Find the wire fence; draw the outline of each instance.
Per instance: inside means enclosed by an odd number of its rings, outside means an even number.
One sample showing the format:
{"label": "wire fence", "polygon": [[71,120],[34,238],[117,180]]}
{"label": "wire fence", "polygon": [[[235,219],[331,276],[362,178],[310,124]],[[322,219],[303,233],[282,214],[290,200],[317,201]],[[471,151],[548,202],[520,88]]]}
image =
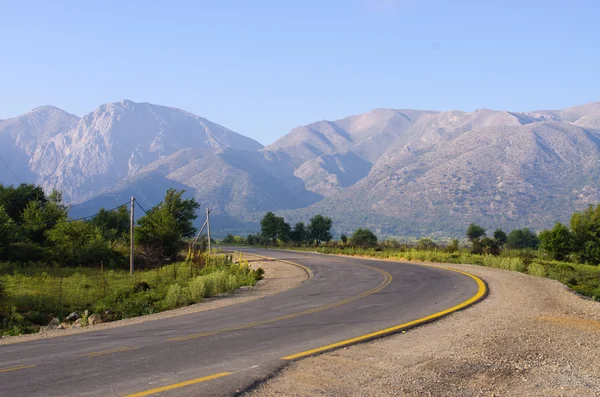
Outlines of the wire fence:
{"label": "wire fence", "polygon": [[221,255],[210,257],[199,255],[192,260],[167,265],[153,269],[136,272],[132,275],[124,270],[107,270],[95,268],[44,268],[8,271],[10,269],[0,269],[0,281],[3,285],[5,305],[7,308],[16,307],[17,311],[23,313],[33,311],[47,313],[61,313],[88,309],[97,311],[103,303],[123,301],[133,293],[151,289],[157,291],[174,284],[185,285],[192,279],[201,274],[206,266],[220,266],[231,262],[231,258]]}

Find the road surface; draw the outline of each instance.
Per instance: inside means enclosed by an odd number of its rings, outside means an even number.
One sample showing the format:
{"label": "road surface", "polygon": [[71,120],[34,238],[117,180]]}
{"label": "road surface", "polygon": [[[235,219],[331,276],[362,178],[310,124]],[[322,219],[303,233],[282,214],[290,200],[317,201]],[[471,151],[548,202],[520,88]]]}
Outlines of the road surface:
{"label": "road surface", "polygon": [[0,346],[0,396],[141,396],[157,394],[161,396],[232,396],[282,368],[290,360],[358,341],[361,337],[381,330],[385,333],[395,331],[392,327],[422,319],[427,320],[475,301],[485,293],[482,282],[462,273],[418,265],[295,252],[252,249],[243,249],[251,253],[294,262],[310,271],[311,277],[299,286],[272,296],[224,308],[128,326],[67,336]]}

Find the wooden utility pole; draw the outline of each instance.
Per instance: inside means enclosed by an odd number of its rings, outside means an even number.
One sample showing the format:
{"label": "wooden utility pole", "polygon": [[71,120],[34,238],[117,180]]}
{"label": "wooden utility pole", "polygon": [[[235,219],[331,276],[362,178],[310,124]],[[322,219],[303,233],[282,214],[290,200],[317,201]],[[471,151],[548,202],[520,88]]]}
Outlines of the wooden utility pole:
{"label": "wooden utility pole", "polygon": [[130,205],[130,274],[132,274],[133,276],[134,270],[134,209],[135,199],[132,195]]}
{"label": "wooden utility pole", "polygon": [[208,245],[208,249],[209,255],[211,252],[211,242],[210,223],[210,211],[207,207],[206,211],[206,215],[207,231]]}

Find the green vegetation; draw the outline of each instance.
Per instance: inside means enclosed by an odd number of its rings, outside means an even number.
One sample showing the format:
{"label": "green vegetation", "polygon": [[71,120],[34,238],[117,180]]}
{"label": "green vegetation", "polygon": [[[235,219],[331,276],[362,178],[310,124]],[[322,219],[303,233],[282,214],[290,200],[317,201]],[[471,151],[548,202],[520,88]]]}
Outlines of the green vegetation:
{"label": "green vegetation", "polygon": [[[303,223],[297,223],[290,235],[291,245],[285,245],[287,239],[269,239],[269,234],[250,235],[246,238],[239,236],[229,236],[228,240],[237,244],[260,245],[278,245],[299,250],[308,250],[331,254],[360,255],[389,259],[426,261],[443,263],[472,264],[521,272],[540,277],[547,277],[561,282],[577,292],[595,299],[600,299],[600,225],[600,205],[573,214],[570,223],[570,228],[558,222],[552,229],[541,231],[539,235],[527,228],[511,230],[508,234],[501,229],[496,229],[491,237],[487,237],[485,228],[473,223],[466,230],[464,244],[457,240],[439,242],[425,237],[413,242],[403,242],[389,239],[379,242],[376,235],[369,229],[359,228],[349,237],[343,232],[339,241],[331,241],[331,219],[318,215],[312,218],[307,229]],[[277,218],[280,224],[286,221],[282,218]]]}
{"label": "green vegetation", "polygon": [[262,273],[251,271],[246,265],[233,264],[230,257],[220,256],[190,255],[185,262],[181,262],[187,240],[197,232],[193,224],[199,204],[193,199],[183,199],[184,191],[168,190],[162,202],[147,211],[140,206],[144,214],[135,224],[135,275],[129,275],[130,216],[127,203],[111,210],[101,209],[97,214],[81,219],[68,219],[68,207],[63,204],[61,194],[56,191],[47,196],[39,186],[23,184],[19,186],[0,186],[0,334],[15,334],[34,331],[49,322],[52,317],[62,317],[74,311],[81,312],[86,311],[102,316],[105,321],[152,313],[188,304],[219,293],[230,291],[244,285],[253,285]]}
{"label": "green vegetation", "polygon": [[377,237],[371,230],[359,228],[351,236],[349,241],[351,246],[368,248],[369,247],[375,247],[378,241]]}
{"label": "green vegetation", "polygon": [[230,292],[242,286],[252,286],[259,280],[262,272],[251,270],[247,262],[233,263],[232,258],[223,254],[217,255],[204,254],[195,261],[181,262],[138,272],[133,277],[125,270],[102,270],[83,267],[50,269],[41,267],[19,268],[12,264],[0,263],[1,274],[0,279],[0,296],[7,314],[3,319],[4,325],[2,329],[4,334],[16,334],[26,332],[36,332],[40,326],[46,325],[52,317],[63,318],[72,312],[82,313],[86,310],[101,315],[105,322],[163,311],[198,302],[205,298],[226,292]]}

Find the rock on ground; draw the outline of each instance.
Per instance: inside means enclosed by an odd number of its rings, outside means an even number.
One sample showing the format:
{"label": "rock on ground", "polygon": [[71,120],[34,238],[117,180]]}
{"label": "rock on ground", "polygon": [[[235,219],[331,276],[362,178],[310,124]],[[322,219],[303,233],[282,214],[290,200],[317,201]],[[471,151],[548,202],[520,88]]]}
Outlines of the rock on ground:
{"label": "rock on ground", "polygon": [[444,396],[452,397],[475,396],[600,396],[600,303],[580,298],[558,282],[513,272],[466,265],[443,265],[466,271],[481,277],[489,284],[490,294],[485,300],[470,308],[453,314],[436,322],[390,337],[309,358],[290,364],[279,374],[245,396]]}

